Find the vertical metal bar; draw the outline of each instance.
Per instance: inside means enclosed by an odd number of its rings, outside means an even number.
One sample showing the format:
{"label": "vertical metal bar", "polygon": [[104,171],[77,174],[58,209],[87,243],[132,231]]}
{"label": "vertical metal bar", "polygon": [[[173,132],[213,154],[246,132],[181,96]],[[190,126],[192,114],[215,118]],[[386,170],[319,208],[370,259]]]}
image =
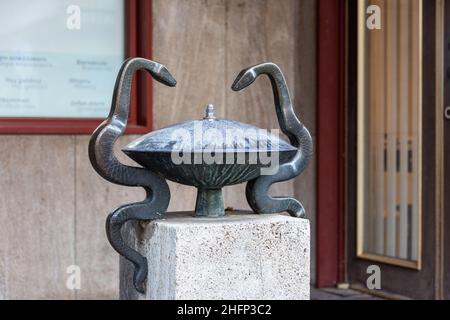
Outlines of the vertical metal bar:
{"label": "vertical metal bar", "polygon": [[398,98],[397,93],[398,75],[397,71],[398,69],[397,52],[398,48],[397,35],[397,1],[387,1],[387,11],[386,9],[387,21],[386,25],[387,33],[387,61],[386,65],[387,77],[387,119],[387,193],[387,223],[386,246],[386,255],[396,257],[396,201],[397,190],[396,186],[397,158],[397,110]]}
{"label": "vertical metal bar", "polygon": [[449,226],[445,222],[445,203],[444,201],[446,185],[445,179],[446,175],[444,165],[446,156],[444,156],[446,147],[444,142],[445,138],[444,121],[449,121],[443,119],[443,113],[445,106],[445,84],[444,75],[446,62],[444,50],[445,50],[445,29],[447,24],[446,17],[448,10],[445,6],[450,5],[450,1],[436,0],[436,96],[436,171],[436,208],[435,231],[436,235],[435,240],[435,299],[449,299],[444,295],[446,284],[445,277],[445,250],[448,250],[448,243],[445,242],[445,225]]}
{"label": "vertical metal bar", "polygon": [[[366,145],[368,146],[366,162],[367,162],[367,195],[375,193],[377,189],[376,180],[376,153],[374,152],[376,148],[376,136],[377,128],[376,124],[377,109],[373,106],[376,104],[377,94],[376,90],[377,80],[378,58],[376,50],[374,50],[377,46],[376,39],[373,33],[367,32],[367,39],[363,46],[363,52],[360,54],[364,54],[367,61],[364,80],[366,88],[365,106],[368,117],[366,122],[367,132],[367,138]],[[369,204],[365,213],[366,217],[365,222],[365,251],[373,253],[375,250],[376,229],[375,231],[377,208],[377,203],[374,196],[366,196],[366,202]],[[376,0],[372,0],[370,4],[376,4]]]}
{"label": "vertical metal bar", "polygon": [[[372,80],[371,85],[371,99],[373,102],[370,107],[374,110],[372,119],[370,120],[374,128],[372,134],[374,140],[371,159],[374,159],[373,168],[371,179],[374,181],[373,188],[370,193],[374,202],[373,210],[374,220],[374,236],[373,253],[382,255],[384,252],[384,221],[385,207],[384,203],[385,199],[384,194],[384,146],[385,122],[384,124],[385,104],[385,83],[386,79],[385,68],[386,57],[385,32],[383,28],[371,33],[372,46],[370,49],[373,54],[371,75]],[[372,2],[380,7],[382,15],[385,11],[385,0],[379,0]]]}
{"label": "vertical metal bar", "polygon": [[412,17],[413,23],[413,28],[412,32],[414,36],[412,38],[412,43],[411,58],[413,62],[413,67],[411,71],[411,76],[413,89],[411,95],[412,98],[411,103],[412,107],[411,114],[411,126],[413,129],[411,130],[412,150],[412,178],[413,182],[412,195],[412,223],[411,248],[411,260],[418,260],[419,230],[418,226],[419,224],[419,174],[419,159],[421,156],[419,148],[420,123],[421,119],[420,115],[421,95],[421,88],[420,84],[421,78],[421,58],[420,60],[421,51],[420,36],[422,27],[420,22],[421,8],[421,0],[415,0],[413,3]]}
{"label": "vertical metal bar", "polygon": [[410,0],[400,0],[400,9],[399,50],[399,86],[400,90],[399,103],[400,109],[398,122],[399,124],[400,156],[400,197],[399,236],[399,251],[398,258],[407,259],[408,221],[408,135],[408,127],[409,85],[409,40],[410,36],[409,27],[409,6]]}
{"label": "vertical metal bar", "polygon": [[364,228],[366,216],[365,200],[366,196],[365,177],[366,166],[365,149],[365,113],[366,109],[365,102],[365,71],[364,73],[365,65],[364,49],[365,39],[365,0],[359,0],[357,9],[358,19],[358,27],[357,42],[358,46],[357,65],[357,105],[358,109],[357,116],[357,181],[357,252],[358,256],[364,252]]}

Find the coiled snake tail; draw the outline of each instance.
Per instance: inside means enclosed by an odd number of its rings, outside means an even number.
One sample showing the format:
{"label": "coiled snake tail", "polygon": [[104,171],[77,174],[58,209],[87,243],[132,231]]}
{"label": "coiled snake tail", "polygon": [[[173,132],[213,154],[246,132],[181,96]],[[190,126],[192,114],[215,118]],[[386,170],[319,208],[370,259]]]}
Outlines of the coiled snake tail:
{"label": "coiled snake tail", "polygon": [[116,209],[108,216],[106,224],[106,231],[109,242],[118,253],[133,263],[135,267],[134,278],[134,287],[143,294],[145,287],[144,283],[147,276],[148,268],[146,258],[126,244],[121,233],[121,229],[125,222],[132,220],[149,220],[159,218],[167,209],[170,198],[170,192],[166,180],[147,169],[125,165],[119,162],[114,153],[113,148],[116,141],[125,131],[129,114],[132,79],[134,72],[140,69],[144,69],[156,80],[168,86],[176,86],[176,81],[165,66],[153,61],[141,58],[131,58],[124,62],[119,72],[115,85],[111,108],[108,118],[94,131],[89,144],[89,157],[92,165],[99,175],[110,182],[121,185],[145,188],[146,198],[141,202],[124,205]]}
{"label": "coiled snake tail", "polygon": [[288,180],[297,176],[304,170],[312,155],[313,151],[313,147],[311,135],[305,126],[299,121],[294,112],[287,85],[284,77],[279,67],[272,63],[264,63],[242,70],[238,75],[232,86],[233,91],[239,91],[250,85],[261,75],[267,75],[270,80],[274,97],[275,108],[279,124],[283,133],[287,135],[292,145],[299,149],[290,161],[281,165],[278,171],[275,175],[261,175],[253,180],[249,181],[246,188],[246,194],[247,200],[250,206],[255,212],[263,214],[268,213],[288,212],[291,216],[300,217],[305,217],[305,211],[301,203],[297,200],[291,197],[273,197],[268,194],[270,186],[275,183]]}

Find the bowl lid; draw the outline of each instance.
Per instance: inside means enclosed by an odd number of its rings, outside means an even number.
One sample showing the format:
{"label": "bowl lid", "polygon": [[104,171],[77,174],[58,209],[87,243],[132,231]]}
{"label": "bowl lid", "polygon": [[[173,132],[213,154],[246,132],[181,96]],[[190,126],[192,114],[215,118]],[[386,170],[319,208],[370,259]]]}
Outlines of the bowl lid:
{"label": "bowl lid", "polygon": [[209,104],[206,109],[206,115],[203,119],[183,122],[159,129],[142,136],[125,146],[122,150],[127,153],[132,152],[168,152],[179,151],[191,153],[213,152],[244,152],[248,153],[253,152],[265,152],[269,151],[273,152],[292,151],[298,149],[279,137],[278,136],[279,129],[271,130],[261,129],[254,126],[230,120],[217,119],[214,115],[213,105]]}

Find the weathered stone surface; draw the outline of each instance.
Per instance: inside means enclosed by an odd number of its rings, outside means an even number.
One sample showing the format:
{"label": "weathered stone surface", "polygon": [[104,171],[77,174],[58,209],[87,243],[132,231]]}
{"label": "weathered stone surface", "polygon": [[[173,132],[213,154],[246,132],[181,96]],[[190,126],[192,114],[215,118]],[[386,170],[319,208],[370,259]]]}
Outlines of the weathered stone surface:
{"label": "weathered stone surface", "polygon": [[130,240],[148,260],[149,274],[147,281],[147,290],[145,295],[138,294],[133,287],[132,280],[132,266],[125,261],[121,261],[121,299],[309,299],[310,265],[310,234],[309,221],[282,215],[258,215],[245,212],[237,212],[222,218],[206,218],[192,217],[192,213],[168,213],[165,219],[155,221],[140,229],[136,238],[136,232],[130,232]]}

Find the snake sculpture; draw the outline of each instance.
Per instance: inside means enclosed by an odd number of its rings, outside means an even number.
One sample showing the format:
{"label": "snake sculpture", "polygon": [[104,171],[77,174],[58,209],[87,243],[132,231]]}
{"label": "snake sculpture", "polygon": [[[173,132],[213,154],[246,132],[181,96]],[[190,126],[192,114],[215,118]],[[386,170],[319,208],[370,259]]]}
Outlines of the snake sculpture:
{"label": "snake sculpture", "polygon": [[[166,211],[170,200],[170,190],[164,177],[151,171],[152,168],[136,167],[122,164],[116,157],[113,150],[115,142],[125,131],[129,114],[132,79],[134,73],[141,69],[145,70],[156,80],[161,83],[172,87],[176,85],[176,81],[164,65],[142,58],[130,58],[123,63],[116,80],[110,113],[107,118],[94,132],[89,143],[89,158],[94,168],[100,176],[109,181],[116,184],[127,186],[144,188],[146,192],[146,197],[143,201],[124,205],[116,209],[108,216],[106,224],[106,231],[108,239],[115,250],[134,265],[133,283],[137,291],[144,293],[148,268],[147,259],[126,243],[121,233],[122,226],[129,220],[146,221],[160,218]],[[282,164],[275,175],[260,175],[248,182],[246,189],[246,195],[249,204],[254,211],[261,214],[287,212],[294,217],[305,217],[305,211],[300,202],[293,198],[287,197],[273,197],[268,194],[270,186],[277,182],[289,180],[300,174],[306,166],[312,154],[312,140],[308,131],[295,115],[284,76],[278,66],[272,63],[264,63],[242,70],[238,75],[232,86],[233,91],[239,91],[253,83],[259,75],[267,75],[271,82],[274,97],[276,113],[282,132],[287,135],[291,143],[297,150],[290,161]]]}
{"label": "snake sculpture", "polygon": [[89,144],[89,158],[94,168],[100,176],[113,183],[121,185],[143,187],[146,192],[146,198],[142,202],[127,204],[116,209],[108,216],[106,224],[106,232],[110,243],[117,252],[133,263],[135,270],[133,278],[134,286],[139,292],[143,293],[145,289],[145,281],[148,271],[147,259],[126,244],[121,234],[121,229],[124,223],[130,220],[148,220],[160,218],[167,209],[170,199],[170,190],[165,179],[145,168],[123,165],[116,157],[113,150],[114,143],[125,131],[128,119],[133,72],[142,69],[146,70],[156,80],[170,87],[176,86],[176,81],[165,66],[153,61],[141,58],[130,58],[123,63],[116,80],[112,102],[111,111],[106,120],[94,131]]}
{"label": "snake sculpture", "polygon": [[283,75],[280,69],[276,64],[270,63],[264,63],[242,70],[238,75],[232,86],[232,90],[239,91],[250,85],[261,75],[267,75],[271,83],[277,117],[282,132],[287,135],[292,145],[299,149],[290,162],[282,164],[275,175],[262,175],[247,183],[246,192],[247,201],[252,209],[256,212],[261,214],[287,212],[292,216],[297,217],[305,217],[305,212],[304,208],[300,202],[294,198],[288,197],[273,197],[268,194],[269,188],[273,183],[289,180],[297,176],[304,170],[312,155],[313,151],[313,147],[311,135],[305,126],[299,121],[294,112],[287,84]]}

